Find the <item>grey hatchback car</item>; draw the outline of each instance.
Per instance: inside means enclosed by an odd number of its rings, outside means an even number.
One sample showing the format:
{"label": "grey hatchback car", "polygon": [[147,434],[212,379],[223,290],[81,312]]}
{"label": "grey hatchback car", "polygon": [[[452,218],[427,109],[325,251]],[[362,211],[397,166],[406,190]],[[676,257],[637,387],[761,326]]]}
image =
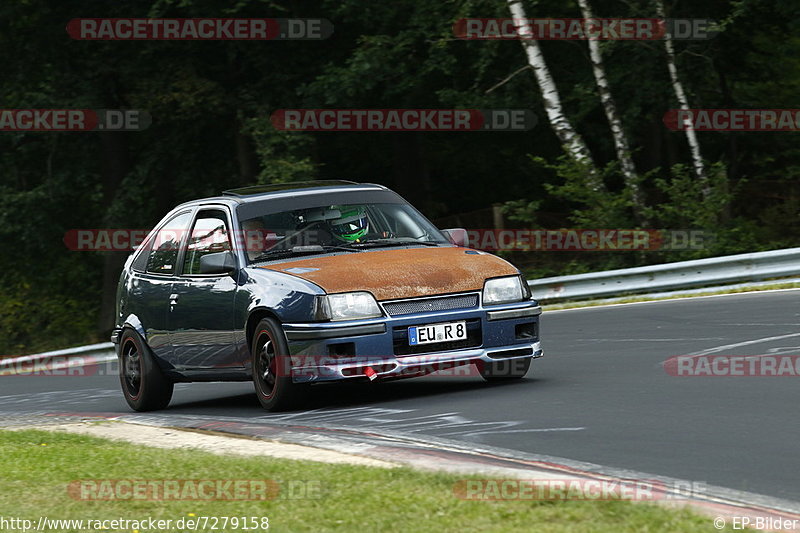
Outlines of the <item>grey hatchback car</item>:
{"label": "grey hatchback car", "polygon": [[439,230],[400,196],[383,186],[340,181],[319,181],[236,189],[217,197],[183,203],[168,213],[127,260],[119,281],[115,328],[112,336],[120,361],[120,382],[126,402],[137,412],[167,407],[176,382],[253,381],[258,399],[267,410],[280,410],[296,406],[307,386],[315,383],[349,380],[372,381],[416,376],[473,363],[486,381],[524,378],[532,359],[543,356],[538,334],[541,310],[520,272],[504,259],[467,247],[465,230]]}

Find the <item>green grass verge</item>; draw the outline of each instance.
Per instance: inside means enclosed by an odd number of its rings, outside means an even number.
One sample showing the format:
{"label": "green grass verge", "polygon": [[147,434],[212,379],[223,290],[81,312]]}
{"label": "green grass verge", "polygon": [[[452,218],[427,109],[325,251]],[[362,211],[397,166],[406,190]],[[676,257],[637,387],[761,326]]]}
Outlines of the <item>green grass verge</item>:
{"label": "green grass verge", "polygon": [[[18,432],[0,431],[0,517],[75,519],[138,519],[149,517],[177,520],[189,516],[269,516],[271,531],[322,531],[373,532],[384,531],[447,532],[476,531],[503,532],[513,531],[562,532],[707,532],[713,529],[712,520],[685,509],[670,509],[650,504],[625,502],[551,501],[464,501],[453,496],[454,483],[465,476],[415,471],[407,468],[387,469],[263,458],[224,457],[196,451],[158,449],[69,434],[27,430]],[[81,501],[68,496],[67,487],[71,481],[91,479],[166,479],[299,480],[319,482],[320,497],[312,499],[278,499],[257,502],[127,501]]]}
{"label": "green grass verge", "polygon": [[714,290],[712,287],[707,291],[689,294],[680,294],[658,297],[637,296],[633,295],[626,297],[615,298],[608,300],[600,300],[570,301],[562,303],[550,304],[543,304],[543,310],[554,310],[578,308],[631,303],[670,300],[719,295],[775,290],[800,288],[800,283],[778,283],[769,285],[750,287],[744,287]]}

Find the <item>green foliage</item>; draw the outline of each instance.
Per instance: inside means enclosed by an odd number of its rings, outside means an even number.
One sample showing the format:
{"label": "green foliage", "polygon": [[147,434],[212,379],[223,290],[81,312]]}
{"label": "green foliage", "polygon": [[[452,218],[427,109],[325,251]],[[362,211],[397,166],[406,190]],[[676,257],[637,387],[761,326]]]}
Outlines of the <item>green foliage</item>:
{"label": "green foliage", "polygon": [[[736,195],[736,191],[730,189],[725,165],[718,162],[707,167],[707,177],[705,181],[698,180],[691,168],[681,164],[672,167],[669,179],[658,177],[654,181],[656,187],[666,198],[647,210],[647,215],[656,222],[657,227],[662,228],[682,230],[703,230],[705,237],[702,249],[671,253],[671,260],[677,260],[740,253],[765,249],[771,247],[766,242],[760,239],[759,230],[756,224],[741,217],[730,217],[730,207]],[[742,181],[737,186],[743,187],[746,183]],[[665,257],[659,253],[659,258]]]}
{"label": "green foliage", "polygon": [[666,200],[646,210],[647,215],[660,223],[662,227],[679,228],[715,228],[719,226],[734,196],[732,192],[728,190],[726,168],[722,163],[715,163],[707,168],[707,176],[705,180],[698,180],[690,166],[679,164],[671,167],[670,178],[657,177],[654,181],[656,188],[666,196]]}
{"label": "green foliage", "polygon": [[543,202],[535,200],[533,201],[523,199],[511,200],[502,205],[502,212],[511,221],[524,223],[531,227],[536,223],[536,214]]}
{"label": "green foliage", "polygon": [[23,282],[8,286],[0,287],[0,333],[0,356],[12,356],[30,352],[41,351],[56,347],[65,347],[79,345],[99,340],[86,333],[93,330],[93,318],[97,310],[92,301],[62,295],[58,298],[53,298],[52,292],[43,285],[33,286],[29,283]]}
{"label": "green foliage", "polygon": [[[563,200],[565,204],[574,206],[569,217],[571,222],[582,228],[601,228],[632,227],[632,201],[628,190],[614,191],[610,189],[595,190],[590,184],[594,170],[585,162],[578,161],[566,155],[560,155],[555,164],[549,163],[542,157],[530,156],[533,162],[554,172],[560,179],[560,183],[544,185],[546,189],[553,197]],[[598,177],[603,183],[607,183],[619,174],[618,162],[612,162],[597,171]]]}
{"label": "green foliage", "polygon": [[[726,167],[720,162],[708,166],[706,180],[698,180],[690,166],[680,164],[673,166],[668,177],[659,177],[657,168],[639,179],[643,182],[652,182],[654,190],[661,198],[643,212],[651,223],[646,229],[658,229],[667,234],[673,231],[697,233],[696,245],[683,249],[665,251],[654,250],[632,254],[620,252],[598,252],[586,253],[554,252],[540,253],[534,257],[529,254],[508,254],[519,263],[526,265],[526,272],[533,277],[573,274],[631,266],[747,252],[772,248],[776,242],[764,239],[764,232],[755,222],[739,217],[730,218],[729,211],[737,192],[729,189]],[[548,192],[572,207],[568,217],[574,229],[633,229],[639,227],[634,221],[632,200],[628,190],[593,190],[588,184],[589,168],[564,154],[551,164],[540,157],[531,157],[534,163],[554,173],[561,181],[559,185],[546,184]],[[524,223],[528,228],[541,227],[537,223],[537,213],[542,201],[513,200],[504,204],[504,211],[510,220]],[[621,182],[618,165],[613,161],[600,170],[604,183]]]}
{"label": "green foliage", "polygon": [[260,171],[257,178],[259,184],[276,183],[284,183],[295,181],[312,180],[316,178],[318,165],[314,164],[308,154],[313,149],[314,141],[313,137],[305,133],[297,132],[278,131],[272,125],[267,118],[261,117],[251,118],[243,132],[252,136],[259,162]]}

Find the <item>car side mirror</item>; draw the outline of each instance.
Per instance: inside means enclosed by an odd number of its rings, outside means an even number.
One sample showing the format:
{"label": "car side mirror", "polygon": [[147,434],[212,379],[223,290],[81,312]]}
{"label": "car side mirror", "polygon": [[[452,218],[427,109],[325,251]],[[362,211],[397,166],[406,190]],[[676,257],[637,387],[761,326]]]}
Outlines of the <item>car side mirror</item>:
{"label": "car side mirror", "polygon": [[229,274],[234,272],[237,267],[237,261],[232,251],[219,252],[206,254],[200,257],[200,262],[199,269],[201,274]]}
{"label": "car side mirror", "polygon": [[442,232],[452,244],[462,247],[468,247],[469,243],[468,233],[465,229],[461,228],[454,228],[452,229],[448,229],[442,230]]}

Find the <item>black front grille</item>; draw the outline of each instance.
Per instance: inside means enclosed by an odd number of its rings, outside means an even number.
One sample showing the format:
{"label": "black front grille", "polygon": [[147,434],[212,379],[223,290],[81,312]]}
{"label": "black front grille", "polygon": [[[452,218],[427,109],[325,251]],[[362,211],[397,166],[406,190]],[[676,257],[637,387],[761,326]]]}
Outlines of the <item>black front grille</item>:
{"label": "black front grille", "polygon": [[514,357],[525,356],[533,355],[533,348],[521,348],[519,349],[515,349],[505,350],[493,352],[488,353],[488,356],[493,359],[501,359]]}
{"label": "black front grille", "polygon": [[[408,326],[404,327],[397,327],[393,328],[393,342],[394,354],[397,356],[412,355],[424,353],[432,353],[478,347],[482,345],[482,338],[481,323],[480,319],[465,320],[467,328],[467,338],[462,340],[446,342],[417,345],[413,346],[408,344]],[[414,325],[430,325],[430,323]]]}
{"label": "black front grille", "polygon": [[478,303],[478,294],[463,294],[461,295],[447,296],[430,298],[412,299],[400,301],[393,301],[384,303],[383,307],[390,316],[398,316],[426,312],[432,312],[477,307]]}

